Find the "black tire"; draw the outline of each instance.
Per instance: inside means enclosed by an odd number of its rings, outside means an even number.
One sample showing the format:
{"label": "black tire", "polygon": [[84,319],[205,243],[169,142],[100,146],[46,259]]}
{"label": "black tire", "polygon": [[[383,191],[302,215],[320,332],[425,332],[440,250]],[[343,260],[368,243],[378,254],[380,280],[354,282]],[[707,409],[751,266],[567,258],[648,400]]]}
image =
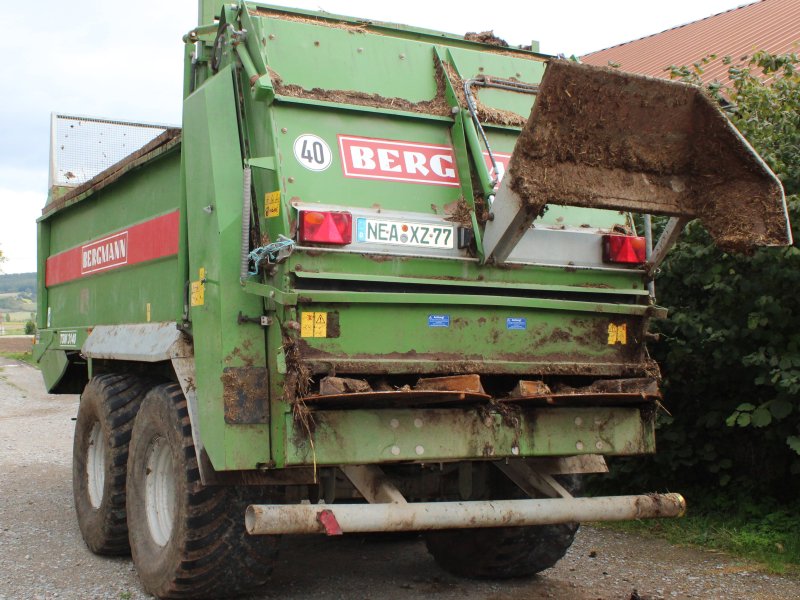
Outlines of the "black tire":
{"label": "black tire", "polygon": [[96,554],[116,555],[129,553],[128,532],[126,517],[126,475],[129,443],[134,420],[142,400],[151,383],[142,378],[124,374],[108,374],[94,377],[88,382],[81,396],[75,428],[73,447],[73,495],[80,531],[89,549]]}
{"label": "black tire", "polygon": [[[429,531],[425,535],[427,548],[439,566],[457,576],[474,579],[505,579],[530,576],[553,566],[563,557],[573,541],[579,527],[578,522],[553,525]],[[576,477],[566,477],[558,480],[574,495],[579,487]]]}
{"label": "black tire", "polygon": [[[258,501],[259,491],[229,486],[202,486],[185,398],[177,384],[164,384],[153,388],[143,402],[134,427],[128,466],[128,501],[127,505],[131,550],[140,581],[148,592],[160,598],[218,598],[235,596],[255,589],[266,583],[276,557],[278,538],[274,536],[250,536],[245,532],[244,515],[247,504]],[[173,483],[155,484],[162,475]],[[173,492],[159,496],[165,490]]]}

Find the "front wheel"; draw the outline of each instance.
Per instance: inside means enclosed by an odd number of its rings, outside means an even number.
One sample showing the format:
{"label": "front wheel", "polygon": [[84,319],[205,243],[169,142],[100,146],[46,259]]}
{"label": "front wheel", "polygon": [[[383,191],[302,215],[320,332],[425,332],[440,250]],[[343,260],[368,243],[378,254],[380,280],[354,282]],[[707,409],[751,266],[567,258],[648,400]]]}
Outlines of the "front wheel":
{"label": "front wheel", "polygon": [[177,383],[156,386],[144,400],[134,426],[128,464],[128,498],[127,509],[131,550],[139,578],[147,591],[160,598],[218,598],[238,595],[264,585],[270,572],[277,552],[277,538],[268,536],[248,536],[244,526],[244,513],[247,504],[254,501],[243,488],[220,486],[203,486],[200,479],[186,401]]}

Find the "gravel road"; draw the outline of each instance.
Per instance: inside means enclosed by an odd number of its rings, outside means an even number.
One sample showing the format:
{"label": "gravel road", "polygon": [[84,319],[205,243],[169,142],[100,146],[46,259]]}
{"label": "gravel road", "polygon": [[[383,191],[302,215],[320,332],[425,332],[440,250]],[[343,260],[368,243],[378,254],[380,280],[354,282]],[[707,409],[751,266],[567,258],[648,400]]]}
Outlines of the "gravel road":
{"label": "gravel road", "polygon": [[[507,600],[559,599],[582,600],[630,600],[635,589],[642,600],[681,598],[759,600],[800,598],[800,580],[760,573],[752,565],[718,554],[699,550],[673,547],[664,541],[583,526],[568,554],[557,566],[533,578],[506,582],[462,580],[438,570],[419,539],[382,536],[306,537],[285,538],[272,580],[261,599],[340,599],[457,600],[466,599]],[[92,555],[82,543],[73,512],[70,469],[73,421],[77,408],[77,396],[58,396],[45,394],[38,370],[0,356],[0,600],[33,599],[149,599],[140,589],[130,558],[105,558]]]}

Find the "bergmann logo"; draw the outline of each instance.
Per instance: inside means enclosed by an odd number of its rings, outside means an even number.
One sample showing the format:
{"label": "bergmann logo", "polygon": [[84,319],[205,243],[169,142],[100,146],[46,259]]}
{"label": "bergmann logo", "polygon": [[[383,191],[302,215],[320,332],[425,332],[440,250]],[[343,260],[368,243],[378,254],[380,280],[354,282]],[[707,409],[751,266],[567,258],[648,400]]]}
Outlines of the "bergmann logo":
{"label": "bergmann logo", "polygon": [[128,263],[128,232],[124,231],[119,233],[86,245],[81,248],[81,275],[99,271],[114,268]]}

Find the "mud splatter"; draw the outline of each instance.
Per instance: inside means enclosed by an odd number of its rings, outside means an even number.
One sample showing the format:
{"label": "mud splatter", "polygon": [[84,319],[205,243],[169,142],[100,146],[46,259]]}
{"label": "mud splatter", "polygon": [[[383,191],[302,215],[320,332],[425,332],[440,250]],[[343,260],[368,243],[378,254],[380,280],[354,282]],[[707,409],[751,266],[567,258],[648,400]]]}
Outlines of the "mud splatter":
{"label": "mud splatter", "polygon": [[504,40],[494,35],[493,29],[481,32],[469,32],[464,35],[464,39],[466,40],[495,46],[507,48],[511,46]]}

